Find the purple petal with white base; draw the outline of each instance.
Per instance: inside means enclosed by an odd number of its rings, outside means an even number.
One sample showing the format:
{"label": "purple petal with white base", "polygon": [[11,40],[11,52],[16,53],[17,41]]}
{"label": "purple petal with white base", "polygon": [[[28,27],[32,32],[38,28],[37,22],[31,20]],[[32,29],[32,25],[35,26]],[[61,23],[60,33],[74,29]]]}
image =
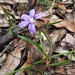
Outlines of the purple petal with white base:
{"label": "purple petal with white base", "polygon": [[37,19],[42,18],[45,14],[41,12],[42,13],[39,13],[35,15],[35,19]]}
{"label": "purple petal with white base", "polygon": [[36,32],[35,25],[36,24],[30,23],[28,26],[28,28],[31,34],[35,33]]}
{"label": "purple petal with white base", "polygon": [[25,14],[22,14],[21,19],[25,20],[29,20],[30,18],[30,16]]}
{"label": "purple petal with white base", "polygon": [[23,22],[19,23],[19,27],[22,28],[26,27],[29,23],[29,21],[21,21]]}
{"label": "purple petal with white base", "polygon": [[28,28],[31,34],[35,33],[36,31],[35,24],[34,23],[36,20],[41,18],[44,17],[45,14],[41,12],[42,13],[35,14],[35,9],[33,9],[29,11],[29,15],[25,14],[22,14],[21,19],[23,20],[25,20],[18,24],[20,25],[17,25],[21,28],[23,28],[27,26],[28,24]]}
{"label": "purple petal with white base", "polygon": [[30,17],[34,17],[35,13],[35,10],[33,9],[29,11],[29,15]]}

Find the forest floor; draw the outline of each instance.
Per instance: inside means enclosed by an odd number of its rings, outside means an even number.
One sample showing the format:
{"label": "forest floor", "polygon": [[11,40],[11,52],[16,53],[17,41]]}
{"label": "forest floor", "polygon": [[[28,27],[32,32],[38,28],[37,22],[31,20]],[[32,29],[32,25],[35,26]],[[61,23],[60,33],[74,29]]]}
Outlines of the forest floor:
{"label": "forest floor", "polygon": [[0,75],[75,75],[75,0],[4,0],[0,0]]}

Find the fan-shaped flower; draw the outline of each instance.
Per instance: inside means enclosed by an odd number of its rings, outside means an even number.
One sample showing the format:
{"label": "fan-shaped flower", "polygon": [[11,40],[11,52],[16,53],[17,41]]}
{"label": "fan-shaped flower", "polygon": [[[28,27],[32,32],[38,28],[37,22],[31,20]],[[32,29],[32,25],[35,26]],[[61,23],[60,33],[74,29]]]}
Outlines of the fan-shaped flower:
{"label": "fan-shaped flower", "polygon": [[18,26],[21,28],[25,28],[24,27],[28,26],[28,28],[31,34],[35,33],[36,31],[35,25],[34,22],[38,19],[42,18],[42,17],[45,15],[41,12],[37,14],[35,14],[35,10],[33,9],[29,11],[29,15],[25,14],[22,14],[21,19],[24,21],[21,21],[21,24],[20,22]]}

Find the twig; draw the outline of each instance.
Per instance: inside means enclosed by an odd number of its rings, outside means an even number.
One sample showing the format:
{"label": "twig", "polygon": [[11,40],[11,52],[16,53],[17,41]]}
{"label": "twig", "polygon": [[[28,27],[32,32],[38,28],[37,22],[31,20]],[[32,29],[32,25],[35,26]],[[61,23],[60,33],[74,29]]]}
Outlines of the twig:
{"label": "twig", "polygon": [[0,56],[1,57],[4,53],[5,52],[9,49],[10,49],[11,45],[13,41],[11,41],[2,52]]}

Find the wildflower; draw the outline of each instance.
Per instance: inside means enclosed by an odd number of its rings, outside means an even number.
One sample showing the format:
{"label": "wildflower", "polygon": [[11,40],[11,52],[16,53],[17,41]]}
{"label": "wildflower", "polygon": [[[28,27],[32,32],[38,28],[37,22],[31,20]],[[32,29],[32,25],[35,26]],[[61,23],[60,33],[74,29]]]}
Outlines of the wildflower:
{"label": "wildflower", "polygon": [[21,19],[23,20],[20,24],[19,22],[19,27],[22,28],[26,27],[27,25],[28,27],[28,29],[30,32],[32,34],[36,32],[36,30],[34,22],[38,19],[42,18],[44,15],[44,14],[40,12],[41,13],[35,14],[35,10],[33,9],[29,11],[29,15],[25,14],[22,14]]}

